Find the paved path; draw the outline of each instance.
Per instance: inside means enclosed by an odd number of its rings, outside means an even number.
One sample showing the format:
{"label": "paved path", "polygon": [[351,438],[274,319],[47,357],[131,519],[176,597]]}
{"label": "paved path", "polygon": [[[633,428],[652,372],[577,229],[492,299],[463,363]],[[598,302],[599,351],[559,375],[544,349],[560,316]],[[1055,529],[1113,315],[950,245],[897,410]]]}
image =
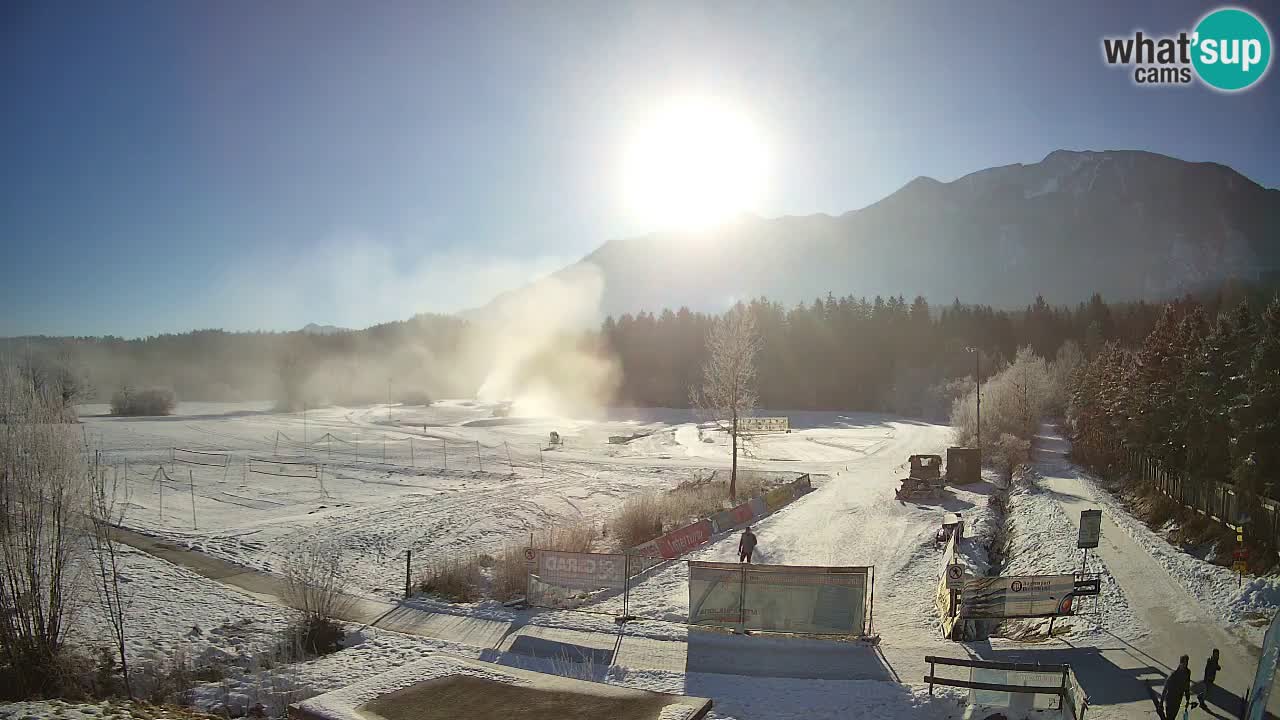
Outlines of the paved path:
{"label": "paved path", "polygon": [[[897,681],[878,649],[865,643],[729,635],[708,631],[689,630],[687,640],[664,640],[641,636],[623,625],[607,633],[527,624],[530,614],[518,613],[515,622],[429,611],[417,607],[355,597],[341,619],[391,631],[437,639],[486,650],[554,660],[591,663],[596,667],[621,666],[631,668],[768,677]],[[123,529],[116,529],[116,540],[268,602],[289,606],[282,578],[242,567],[160,539]]]}
{"label": "paved path", "polygon": [[[1155,717],[1150,697],[1141,697],[1144,684],[1159,692],[1165,677],[1183,653],[1190,655],[1193,681],[1200,681],[1205,660],[1214,647],[1221,651],[1222,672],[1218,676],[1221,704],[1236,702],[1252,682],[1258,659],[1256,651],[1229,633],[1138,543],[1119,527],[1104,513],[1101,545],[1096,551],[1102,557],[1138,617],[1151,630],[1145,638],[1128,643],[1117,638],[1098,647],[1098,662],[1115,667],[1110,672],[1118,682],[1103,691],[1114,696],[1115,704],[1129,708],[1129,717]],[[1067,460],[1069,442],[1048,426],[1037,439],[1036,466],[1043,478],[1040,485],[1051,491],[1077,528],[1081,510],[1098,507],[1080,476],[1080,470]],[[1191,718],[1236,717],[1235,711],[1212,705],[1191,711]],[[1273,694],[1269,709],[1276,714],[1280,699]]]}

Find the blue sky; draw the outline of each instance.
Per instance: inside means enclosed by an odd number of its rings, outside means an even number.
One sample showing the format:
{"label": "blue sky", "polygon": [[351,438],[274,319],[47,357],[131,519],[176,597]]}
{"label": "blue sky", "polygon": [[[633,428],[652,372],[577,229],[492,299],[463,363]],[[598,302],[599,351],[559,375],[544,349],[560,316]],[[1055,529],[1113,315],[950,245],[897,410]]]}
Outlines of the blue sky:
{"label": "blue sky", "polygon": [[[614,177],[625,139],[645,110],[674,96],[723,98],[749,114],[770,150],[768,190],[751,211],[767,216],[843,212],[869,204],[920,174],[947,180],[992,165],[1037,161],[1053,149],[1142,149],[1228,164],[1266,186],[1280,186],[1280,80],[1273,73],[1250,92],[1226,96],[1199,88],[1140,88],[1101,60],[1101,36],[1185,30],[1211,6],[1202,3],[850,2],[439,3],[247,2],[0,3],[0,132],[4,161],[0,166],[0,333],[143,335],[196,328],[291,329],[312,321],[357,327],[428,311],[449,312],[484,303],[493,294],[579,258],[607,240],[653,231],[653,224],[627,211]],[[1245,3],[1278,29],[1277,5]]]}

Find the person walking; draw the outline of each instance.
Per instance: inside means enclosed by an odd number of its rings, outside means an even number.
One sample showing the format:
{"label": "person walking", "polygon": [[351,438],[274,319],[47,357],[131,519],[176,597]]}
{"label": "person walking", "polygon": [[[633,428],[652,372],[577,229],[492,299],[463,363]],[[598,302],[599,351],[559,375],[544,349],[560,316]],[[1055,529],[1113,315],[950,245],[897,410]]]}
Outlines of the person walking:
{"label": "person walking", "polygon": [[1181,655],[1178,667],[1167,677],[1163,690],[1162,701],[1164,712],[1164,720],[1176,720],[1178,712],[1181,708],[1184,698],[1189,699],[1190,683],[1189,655]]}
{"label": "person walking", "polygon": [[1206,704],[1206,700],[1212,693],[1215,686],[1217,673],[1221,670],[1219,649],[1215,648],[1206,662],[1204,670],[1203,682],[1203,686],[1199,695],[1199,700],[1202,707]]}
{"label": "person walking", "polygon": [[744,530],[739,543],[739,549],[740,562],[751,563],[752,554],[757,544],[757,538],[748,525]]}

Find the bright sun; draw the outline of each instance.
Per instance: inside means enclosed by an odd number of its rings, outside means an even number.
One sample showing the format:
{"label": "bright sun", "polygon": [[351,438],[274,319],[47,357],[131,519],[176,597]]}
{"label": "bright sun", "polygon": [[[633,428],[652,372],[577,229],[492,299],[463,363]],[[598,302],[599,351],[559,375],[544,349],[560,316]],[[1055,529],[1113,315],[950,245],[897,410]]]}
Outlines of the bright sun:
{"label": "bright sun", "polygon": [[628,144],[624,167],[625,193],[630,208],[641,220],[666,228],[694,229],[719,223],[742,211],[755,208],[764,190],[766,155],[761,137],[745,116],[730,107],[709,101],[686,100],[668,105],[652,115]]}

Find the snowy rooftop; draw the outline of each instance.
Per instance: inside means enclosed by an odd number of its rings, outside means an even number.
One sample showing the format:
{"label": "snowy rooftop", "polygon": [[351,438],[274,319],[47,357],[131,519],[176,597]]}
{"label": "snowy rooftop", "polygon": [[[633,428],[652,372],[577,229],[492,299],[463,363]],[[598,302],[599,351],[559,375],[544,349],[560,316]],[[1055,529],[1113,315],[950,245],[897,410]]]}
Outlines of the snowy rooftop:
{"label": "snowy rooftop", "polygon": [[459,718],[522,717],[606,718],[612,720],[692,720],[703,717],[712,705],[710,700],[584,681],[438,653],[428,659],[353,685],[306,700],[291,708],[290,716],[310,720],[366,720],[370,717],[397,719]]}

